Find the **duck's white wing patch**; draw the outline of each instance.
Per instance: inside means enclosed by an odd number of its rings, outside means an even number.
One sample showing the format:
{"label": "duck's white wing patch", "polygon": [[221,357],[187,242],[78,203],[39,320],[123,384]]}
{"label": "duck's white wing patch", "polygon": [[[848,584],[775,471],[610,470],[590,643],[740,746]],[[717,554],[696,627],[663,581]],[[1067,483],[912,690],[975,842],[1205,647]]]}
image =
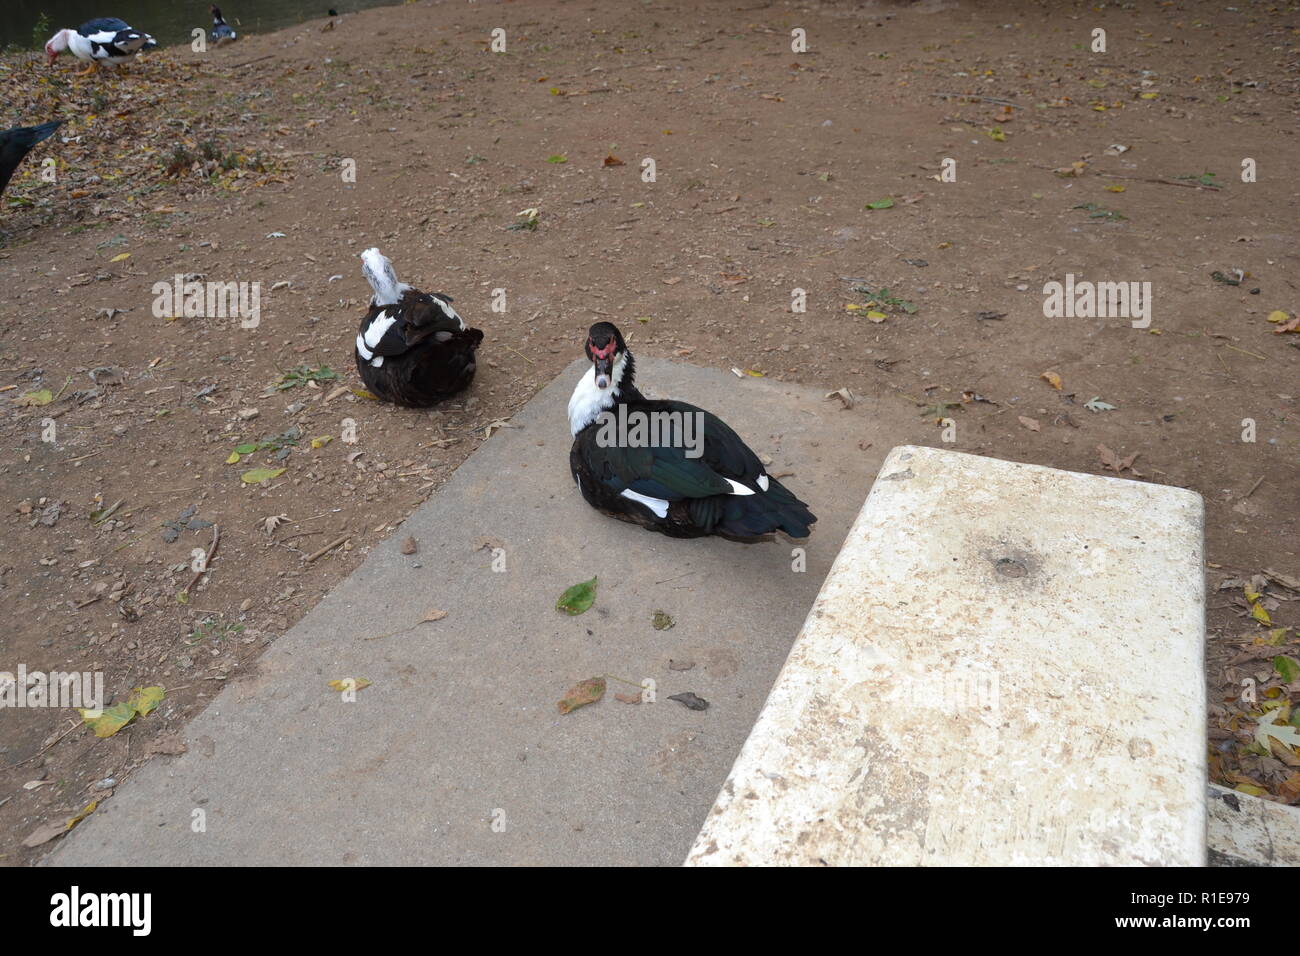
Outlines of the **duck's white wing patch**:
{"label": "duck's white wing patch", "polygon": [[455,310],[451,305],[442,300],[435,297],[435,301],[438,302],[445,314],[459,323],[459,327],[461,331],[465,331],[467,327],[463,319]]}
{"label": "duck's white wing patch", "polygon": [[756,482],[761,490],[765,492],[769,490],[769,478],[765,473],[759,475],[756,480]]}
{"label": "duck's white wing patch", "polygon": [[646,496],[629,489],[621,491],[621,496],[638,502],[646,506],[659,518],[666,518],[669,504],[667,500]]}
{"label": "duck's white wing patch", "polygon": [[374,351],[385,334],[397,320],[396,315],[391,315],[387,312],[380,312],[371,322],[364,331],[358,334],[356,341],[357,350],[363,360],[367,361],[374,367],[381,367],[384,361],[383,356],[376,356]]}
{"label": "duck's white wing patch", "polygon": [[391,314],[387,312],[382,312],[377,315],[364,332],[365,343],[371,351],[378,346],[379,342],[397,320],[396,314]]}
{"label": "duck's white wing patch", "polygon": [[756,494],[753,490],[731,479],[725,479],[732,487],[731,494],[744,496]]}

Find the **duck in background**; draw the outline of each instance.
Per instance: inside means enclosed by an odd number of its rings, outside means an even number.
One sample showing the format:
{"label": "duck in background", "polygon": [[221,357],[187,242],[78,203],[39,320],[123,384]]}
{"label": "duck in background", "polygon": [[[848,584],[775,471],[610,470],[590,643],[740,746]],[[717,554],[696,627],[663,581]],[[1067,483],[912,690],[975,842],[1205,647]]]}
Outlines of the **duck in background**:
{"label": "duck in background", "polygon": [[451,305],[453,299],[441,293],[425,294],[397,280],[390,261],[375,247],[362,252],[363,271],[373,291],[370,309],[361,322],[355,345],[355,358],[359,373],[368,390],[382,400],[409,407],[430,407],[469,386],[476,369],[475,353],[483,338],[482,331],[468,327]]}
{"label": "duck in background", "polygon": [[213,19],[213,24],[210,34],[212,41],[219,46],[225,43],[237,40],[237,34],[234,29],[227,24],[219,7],[213,5],[209,8]]}
{"label": "duck in background", "polygon": [[31,127],[19,127],[0,132],[0,195],[4,192],[13,174],[21,162],[35,145],[51,136],[64,121],[57,120]]}
{"label": "duck in background", "polygon": [[583,349],[592,364],[582,376],[567,406],[574,439],[570,455],[570,469],[586,502],[606,514],[677,538],[716,535],[749,542],[780,531],[794,538],[807,537],[816,518],[804,503],[766,472],[760,459],[726,423],[707,411],[683,402],[647,399],[635,386],[635,361],[616,326],[603,321],[590,327]]}
{"label": "duck in background", "polygon": [[85,22],[75,30],[66,28],[59,31],[44,45],[50,66],[54,63],[60,53],[66,50],[71,51],[77,58],[89,61],[88,66],[76,75],[84,75],[96,71],[101,63],[115,66],[134,58],[138,53],[158,47],[153,37],[133,28],[119,18],[100,18]]}

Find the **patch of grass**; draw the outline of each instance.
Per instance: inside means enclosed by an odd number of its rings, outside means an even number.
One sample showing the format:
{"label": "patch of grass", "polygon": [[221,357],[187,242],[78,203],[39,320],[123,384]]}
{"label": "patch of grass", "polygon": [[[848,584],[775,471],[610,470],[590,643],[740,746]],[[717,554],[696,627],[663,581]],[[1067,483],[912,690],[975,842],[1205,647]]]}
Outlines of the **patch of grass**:
{"label": "patch of grass", "polygon": [[318,383],[339,378],[338,373],[323,365],[315,369],[304,365],[283,373],[281,380],[274,386],[277,391],[283,391],[305,385],[309,382],[314,382]]}
{"label": "patch of grass", "polygon": [[1089,219],[1103,219],[1111,221],[1118,221],[1125,220],[1128,218],[1117,212],[1105,208],[1090,202],[1077,205],[1072,208],[1077,209],[1083,209],[1089,212]]}
{"label": "patch of grass", "polygon": [[913,314],[918,311],[918,307],[911,302],[893,294],[885,286],[875,292],[865,285],[855,285],[851,290],[868,298],[867,305]]}
{"label": "patch of grass", "polygon": [[194,627],[189,636],[184,642],[187,646],[194,646],[209,640],[216,642],[222,640],[236,637],[246,629],[246,625],[219,621],[220,619],[209,616]]}

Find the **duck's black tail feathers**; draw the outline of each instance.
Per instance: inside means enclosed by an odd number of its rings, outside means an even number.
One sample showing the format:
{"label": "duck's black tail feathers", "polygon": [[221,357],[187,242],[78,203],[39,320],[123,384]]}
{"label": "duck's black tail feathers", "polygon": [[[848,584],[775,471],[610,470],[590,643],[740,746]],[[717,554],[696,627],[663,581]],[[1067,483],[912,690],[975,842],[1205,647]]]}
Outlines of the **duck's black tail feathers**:
{"label": "duck's black tail feathers", "polygon": [[28,152],[38,143],[51,136],[64,121],[56,120],[36,126],[13,128],[0,134],[0,194],[4,191],[12,175]]}
{"label": "duck's black tail feathers", "polygon": [[689,505],[691,520],[701,528],[711,528],[717,533],[738,538],[754,538],[780,531],[793,538],[804,538],[810,535],[810,527],[817,520],[805,504],[774,478],[770,478],[767,491],[744,496],[732,495],[695,499]]}

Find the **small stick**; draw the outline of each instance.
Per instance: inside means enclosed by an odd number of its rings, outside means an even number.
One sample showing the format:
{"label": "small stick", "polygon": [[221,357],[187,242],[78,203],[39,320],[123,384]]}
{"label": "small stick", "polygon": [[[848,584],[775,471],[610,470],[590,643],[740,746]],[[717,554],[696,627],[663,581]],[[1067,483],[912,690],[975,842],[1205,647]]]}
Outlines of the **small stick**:
{"label": "small stick", "polygon": [[1266,357],[1250,351],[1238,348],[1234,346],[1225,343],[1224,347],[1228,348],[1241,353],[1266,361]]}
{"label": "small stick", "polygon": [[525,355],[512,347],[505,345],[508,350],[523,358],[531,365],[535,363]]}
{"label": "small stick", "polygon": [[307,556],[305,560],[309,563],[313,562],[334,548],[346,542],[350,538],[350,534],[344,534],[338,538],[318,550]]}
{"label": "small stick", "polygon": [[960,98],[971,99],[1019,108],[1024,108],[1015,102],[1003,99],[972,94],[960,93],[939,92],[931,95],[947,98]]}
{"label": "small stick", "polygon": [[1241,500],[1244,500],[1250,497],[1260,485],[1263,481],[1265,476],[1261,475],[1244,495]]}
{"label": "small stick", "polygon": [[75,722],[47,746],[40,751],[22,761],[8,765],[8,769],[13,769],[41,756],[53,747],[65,737],[79,726],[83,726],[84,722]]}

